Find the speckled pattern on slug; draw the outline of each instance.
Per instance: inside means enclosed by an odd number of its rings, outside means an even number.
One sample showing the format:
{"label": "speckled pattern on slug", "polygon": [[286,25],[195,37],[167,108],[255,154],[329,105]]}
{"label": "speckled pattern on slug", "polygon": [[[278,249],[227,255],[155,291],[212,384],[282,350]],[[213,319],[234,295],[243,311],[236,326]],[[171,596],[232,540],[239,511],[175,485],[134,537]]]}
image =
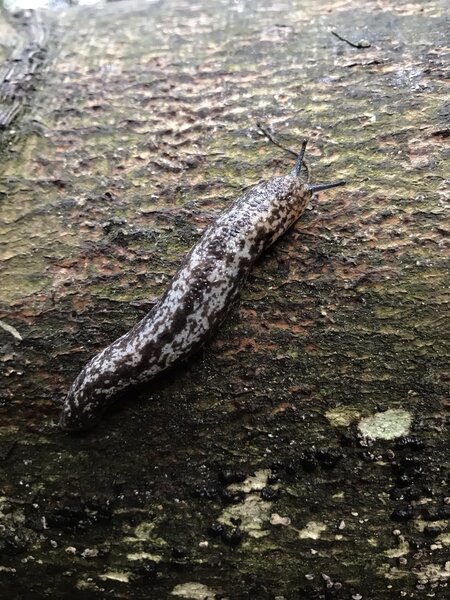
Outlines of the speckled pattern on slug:
{"label": "speckled pattern on slug", "polygon": [[65,401],[59,425],[64,429],[71,431],[86,429],[96,424],[111,401],[118,393],[137,383],[149,380],[191,354],[206,342],[224,318],[230,305],[242,286],[254,261],[269,246],[299,218],[311,196],[311,192],[295,174],[295,172],[257,185],[244,193],[208,228],[200,240],[189,253],[161,299],[136,326],[97,355],[85,366],[74,382]]}

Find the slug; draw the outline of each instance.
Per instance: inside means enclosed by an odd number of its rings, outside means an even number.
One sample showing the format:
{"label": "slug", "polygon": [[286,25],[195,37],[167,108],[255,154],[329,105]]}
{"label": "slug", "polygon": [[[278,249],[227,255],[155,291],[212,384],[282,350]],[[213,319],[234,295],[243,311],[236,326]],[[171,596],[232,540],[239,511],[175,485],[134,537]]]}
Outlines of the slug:
{"label": "slug", "polygon": [[250,188],[233,202],[204,233],[196,245],[192,248],[161,298],[148,314],[128,332],[91,359],[72,384],[64,403],[60,418],[60,427],[66,431],[79,431],[91,428],[98,423],[106,409],[117,394],[138,383],[148,381],[185,359],[202,346],[212,335],[225,317],[230,306],[242,287],[255,260],[299,219],[313,193],[342,185],[344,181],[313,185],[302,181],[300,173],[306,146],[304,141],[294,169],[287,175],[274,178]]}

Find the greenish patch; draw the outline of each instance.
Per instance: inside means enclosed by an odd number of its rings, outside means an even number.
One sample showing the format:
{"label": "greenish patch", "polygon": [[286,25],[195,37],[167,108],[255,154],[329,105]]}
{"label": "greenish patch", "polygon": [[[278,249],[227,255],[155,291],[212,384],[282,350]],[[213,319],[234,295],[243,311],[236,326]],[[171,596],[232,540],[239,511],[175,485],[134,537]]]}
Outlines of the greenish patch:
{"label": "greenish patch", "polygon": [[395,548],[391,548],[383,552],[384,555],[390,558],[398,558],[407,555],[410,551],[410,546],[407,540],[400,538]]}
{"label": "greenish patch", "polygon": [[363,436],[374,439],[392,440],[398,437],[403,436],[408,434],[412,420],[412,416],[410,412],[402,409],[390,409],[360,420],[358,425],[358,429]]}
{"label": "greenish patch", "polygon": [[148,542],[152,542],[153,545],[160,547],[167,545],[167,542],[161,538],[157,536],[155,530],[156,524],[152,522],[142,522],[134,529],[133,535],[124,537],[123,541],[127,543]]}
{"label": "greenish patch", "polygon": [[316,521],[309,521],[305,526],[305,527],[298,531],[298,535],[300,539],[309,539],[316,540],[320,539],[322,533],[327,530],[327,524]]}
{"label": "greenish patch", "polygon": [[234,527],[236,522],[239,522],[239,526],[241,530],[248,534],[248,536],[255,539],[267,536],[269,532],[266,528],[269,519],[272,502],[263,500],[257,492],[263,489],[267,484],[267,478],[271,472],[263,469],[256,472],[255,475],[247,478],[241,483],[228,485],[229,491],[241,491],[246,494],[243,502],[235,505],[232,505],[224,509],[218,519],[221,523]]}
{"label": "greenish patch", "polygon": [[125,571],[108,571],[99,576],[99,578],[105,580],[111,580],[123,583],[128,583],[129,581],[130,573]]}
{"label": "greenish patch", "polygon": [[191,600],[213,600],[217,597],[216,592],[207,586],[203,584],[196,582],[188,582],[175,586],[171,592],[170,591],[171,595]]}
{"label": "greenish patch", "polygon": [[450,561],[446,561],[444,565],[431,563],[425,565],[416,571],[418,577],[419,583],[424,584],[434,584],[446,581],[450,579]]}
{"label": "greenish patch", "polygon": [[248,494],[243,502],[229,507],[224,510],[219,517],[218,520],[226,525],[233,526],[236,522],[240,522],[240,529],[246,533],[252,538],[257,539],[268,535],[269,531],[264,529],[270,516],[271,503],[266,501],[262,500],[260,496],[255,494]]}
{"label": "greenish patch", "polygon": [[348,426],[353,422],[357,420],[360,415],[360,411],[356,408],[345,406],[340,406],[335,408],[327,410],[325,415],[330,422],[334,426]]}
{"label": "greenish patch", "polygon": [[437,539],[439,542],[446,546],[449,546],[450,544],[450,533],[444,533],[440,535],[439,535]]}
{"label": "greenish patch", "polygon": [[127,559],[131,561],[141,561],[150,560],[155,562],[159,562],[162,560],[162,556],[158,554],[143,551],[141,552],[136,552],[127,554]]}

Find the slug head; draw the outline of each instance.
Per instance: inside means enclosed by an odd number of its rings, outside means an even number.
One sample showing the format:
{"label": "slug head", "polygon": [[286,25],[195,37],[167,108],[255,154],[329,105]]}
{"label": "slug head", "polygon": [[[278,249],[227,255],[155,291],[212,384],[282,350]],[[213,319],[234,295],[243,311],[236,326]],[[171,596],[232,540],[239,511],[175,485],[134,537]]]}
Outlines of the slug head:
{"label": "slug head", "polygon": [[[340,180],[333,182],[321,184],[309,184],[309,170],[307,180],[305,185],[305,189],[313,194],[319,191],[325,190],[344,185],[346,184],[346,180]],[[307,144],[307,140],[304,140],[297,158],[295,167],[292,172],[296,177],[300,177],[301,168],[304,163],[304,157],[306,149]]]}

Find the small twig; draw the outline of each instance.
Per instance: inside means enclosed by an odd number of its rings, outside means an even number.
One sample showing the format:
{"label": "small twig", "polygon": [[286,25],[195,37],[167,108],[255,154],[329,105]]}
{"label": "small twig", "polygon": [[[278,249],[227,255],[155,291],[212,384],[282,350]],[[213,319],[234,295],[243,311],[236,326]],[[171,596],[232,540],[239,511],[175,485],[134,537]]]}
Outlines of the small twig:
{"label": "small twig", "polygon": [[269,131],[258,122],[256,124],[257,127],[273,144],[289,153],[295,157],[296,159],[298,156],[298,152],[296,152],[289,148],[285,146],[278,141],[271,135]]}
{"label": "small twig", "polygon": [[338,39],[350,45],[351,47],[359,49],[363,49],[371,47],[371,43],[366,40],[359,40],[361,41],[355,43],[343,37],[336,32],[331,30],[331,34],[335,36]]}
{"label": "small twig", "polygon": [[9,333],[15,338],[20,341],[23,339],[21,335],[17,330],[16,328],[0,320],[0,328],[1,328]]}
{"label": "small twig", "polygon": [[[268,138],[270,142],[271,142],[278,147],[291,154],[297,159],[299,155],[299,153],[284,145],[274,138],[270,132],[257,121],[256,125],[260,132]],[[302,163],[306,169],[307,175],[308,182],[310,178],[310,170],[308,165],[304,159]]]}

